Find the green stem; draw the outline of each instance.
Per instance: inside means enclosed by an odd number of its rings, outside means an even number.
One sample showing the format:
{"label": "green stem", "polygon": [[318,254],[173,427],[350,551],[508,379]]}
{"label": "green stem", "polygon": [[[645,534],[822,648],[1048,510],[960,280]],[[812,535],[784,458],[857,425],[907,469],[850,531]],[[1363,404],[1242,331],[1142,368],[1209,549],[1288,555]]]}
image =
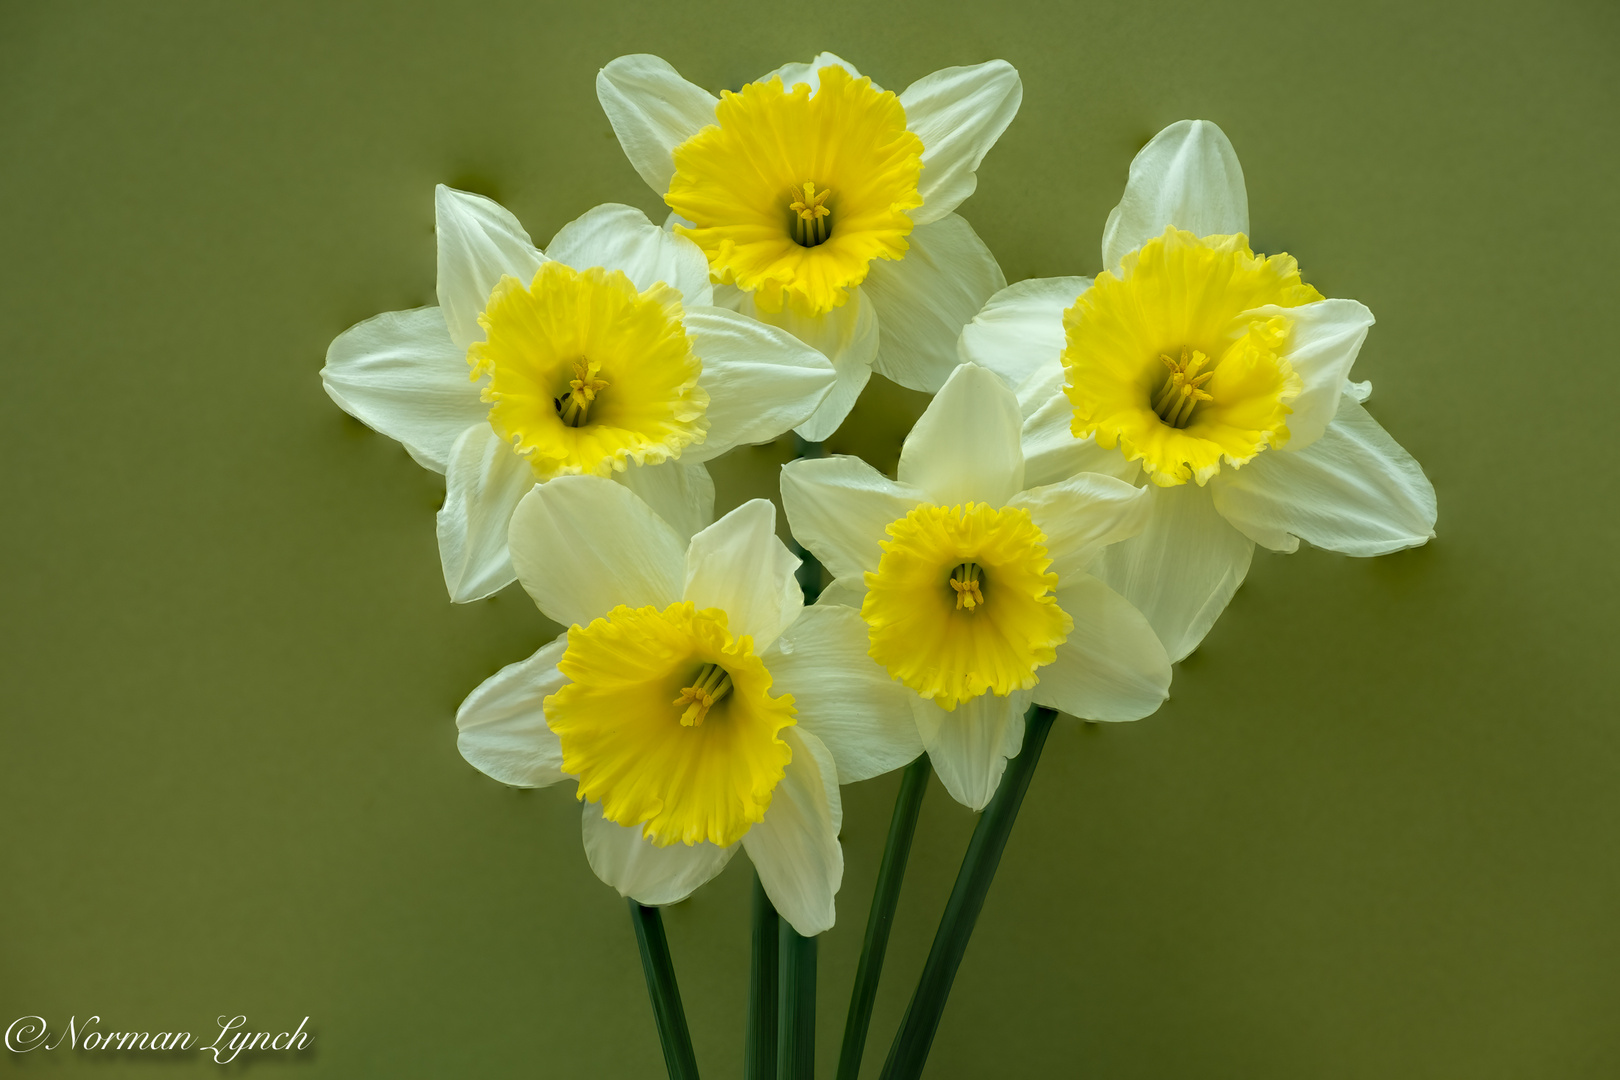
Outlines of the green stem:
{"label": "green stem", "polygon": [[777,1061],[779,916],[770,901],[756,872],[754,876],[752,922],[752,953],[747,1035],[745,1047],[744,1080],[775,1080]]}
{"label": "green stem", "polygon": [[780,973],[777,1080],[814,1080],[814,1060],[817,941],[816,937],[800,937],[786,920],[781,920],[779,933]]}
{"label": "green stem", "polygon": [[857,1080],[894,915],[920,810],[931,772],[929,759],[925,753],[911,763],[904,772],[897,798],[874,892],[848,1013],[836,1076],[838,1080]]}
{"label": "green stem", "polygon": [[643,906],[631,898],[628,902],[668,1073],[671,1080],[697,1080],[698,1072],[661,916],[658,908]]}
{"label": "green stem", "polygon": [[881,1074],[881,1080],[915,1080],[921,1075],[953,982],[1049,732],[1056,712],[1034,705],[1025,716],[1025,738],[1020,753],[1010,760],[996,793],[979,819],[915,992]]}

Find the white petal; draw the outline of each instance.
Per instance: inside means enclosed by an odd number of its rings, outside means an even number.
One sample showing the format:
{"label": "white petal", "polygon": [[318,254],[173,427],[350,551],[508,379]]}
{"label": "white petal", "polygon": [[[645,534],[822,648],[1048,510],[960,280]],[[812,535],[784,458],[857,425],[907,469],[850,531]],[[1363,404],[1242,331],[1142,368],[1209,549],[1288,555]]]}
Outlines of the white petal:
{"label": "white petal", "polygon": [[1151,512],[1151,492],[1118,479],[1097,473],[1080,473],[1059,482],[1018,493],[1007,505],[1026,509],[1045,536],[1048,555],[1052,561],[1049,571],[1057,574],[1060,582],[1067,582],[1072,576],[1085,573],[1105,547],[1141,533]]}
{"label": "white petal", "polygon": [[1364,404],[1371,395],[1372,387],[1370,380],[1366,380],[1358,382],[1346,379],[1343,389],[1343,393],[1353,398],[1356,402]]}
{"label": "white petal", "polygon": [[339,407],[375,430],[404,444],[414,459],[437,472],[444,473],[452,445],[467,427],[485,421],[489,406],[480,400],[479,387],[470,379],[465,350],[450,340],[440,308],[431,307],[381,314],[351,327],[331,343],[321,375],[326,392]]}
{"label": "white petal", "polygon": [[[831,389],[808,419],[794,429],[795,433],[807,442],[820,443],[831,437],[847,418],[871,376],[872,369],[869,363],[847,360],[840,366],[835,366],[835,380]],[[869,320],[872,332],[870,336],[874,346],[877,338],[875,318]]]}
{"label": "white petal", "polygon": [[945,506],[981,501],[999,509],[1024,487],[1024,471],[1020,439],[1021,420],[1015,395],[994,373],[972,364],[963,364],[955,370],[904,441],[897,472],[900,482],[923,491],[931,502]]}
{"label": "white petal", "polygon": [[543,698],[555,693],[568,681],[556,667],[568,644],[563,634],[523,661],[505,667],[485,681],[466,698],[457,712],[458,748],[466,760],[481,771],[502,783],[520,787],[545,787],[563,780],[561,743],[545,721]]}
{"label": "white petal", "polygon": [[[785,89],[790,90],[798,83],[808,84],[813,94],[819,90],[819,71],[828,66],[842,67],[855,81],[863,77],[852,64],[829,52],[821,52],[810,63],[788,63],[761,77],[756,82],[765,83],[774,78],[780,78]],[[882,91],[874,82],[873,88]]]}
{"label": "white petal", "polygon": [[1134,157],[1121,201],[1110,214],[1103,233],[1102,254],[1104,269],[1116,269],[1125,253],[1162,234],[1170,224],[1201,236],[1249,232],[1248,204],[1242,170],[1233,146],[1218,126],[1206,120],[1182,120],[1163,129]]}
{"label": "white petal", "polygon": [[549,618],[562,625],[583,625],[608,613],[615,605],[664,607],[680,599],[686,549],[672,528],[626,487],[597,476],[562,476],[533,488],[521,501],[511,520],[512,563],[526,591]]}
{"label": "white petal", "polygon": [[972,321],[963,328],[958,345],[959,360],[977,363],[995,372],[1016,392],[1040,370],[1055,378],[1058,388],[1063,382],[1061,355],[1067,341],[1062,315],[1093,282],[1087,277],[1029,279],[1011,285],[994,294]]}
{"label": "white petal", "polygon": [[714,484],[707,467],[670,460],[658,465],[637,467],[632,464],[622,472],[615,472],[611,478],[632,491],[672,528],[683,543],[712,522],[715,494]]}
{"label": "white petal", "polygon": [[815,607],[830,606],[843,606],[859,612],[863,604],[865,595],[867,590],[863,579],[859,577],[838,578],[822,590],[814,603]]}
{"label": "white petal", "polygon": [[1056,595],[1059,604],[1075,623],[1052,664],[1039,668],[1034,697],[1035,702],[1087,720],[1132,721],[1156,711],[1167,697],[1171,676],[1170,662],[1159,639],[1141,613],[1116,592],[1088,574],[1065,580]]}
{"label": "white petal", "polygon": [[850,784],[886,773],[913,761],[923,750],[910,703],[915,694],[895,680],[867,654],[869,646],[865,623],[857,612],[846,607],[818,606],[809,608],[781,635],[766,662],[774,680],[773,691],[793,694],[799,727],[820,737],[834,757],[839,783]]}
{"label": "white petal", "polygon": [[1290,450],[1300,451],[1319,438],[1334,416],[1350,370],[1370,327],[1376,320],[1365,306],[1350,299],[1327,299],[1289,309],[1267,304],[1244,315],[1283,316],[1293,321],[1284,356],[1303,380],[1303,390],[1290,404],[1291,414],[1287,421]]}
{"label": "white petal", "polygon": [[477,320],[496,284],[505,276],[517,277],[526,287],[545,260],[514,215],[489,198],[451,189],[441,184],[436,187],[437,294],[450,338],[464,353],[468,345],[485,337]]}
{"label": "white petal", "polygon": [[720,873],[737,849],[736,844],[723,848],[708,842],[690,845],[677,842],[661,848],[642,836],[642,825],[624,827],[603,818],[600,803],[589,802],[582,809],[582,835],[589,865],[601,880],[624,895],[646,905],[665,905],[679,902]]}
{"label": "white petal", "polygon": [[1016,115],[1023,96],[1018,72],[1006,61],[996,60],[973,66],[942,69],[911,84],[899,97],[905,110],[908,129],[920,136],[924,145],[919,190],[925,204],[911,213],[916,225],[927,224],[954,210],[976,187],[976,171],[984,157]]}
{"label": "white petal", "polygon": [[909,237],[910,248],[900,261],[873,260],[862,290],[878,310],[879,348],[874,369],[897,383],[923,392],[936,392],[958,362],[956,343],[963,328],[993,294],[1007,285],[995,258],[966,221],[954,213],[913,230]]}
{"label": "white petal", "polygon": [[707,438],[683,451],[683,459],[692,462],[708,461],[737,445],[767,442],[804,421],[812,414],[834,383],[835,373],[830,360],[788,332],[720,307],[687,308],[683,321],[703,366],[699,384],[709,394]]}
{"label": "white petal", "polygon": [[1321,438],[1301,451],[1265,451],[1240,470],[1223,471],[1212,484],[1216,509],[1249,538],[1274,550],[1293,551],[1299,537],[1318,546],[1356,556],[1374,556],[1424,544],[1433,537],[1437,511],[1435,491],[1418,463],[1348,394],[1341,399],[1336,418]]}
{"label": "white petal", "polygon": [[791,305],[784,305],[779,312],[761,312],[753,302],[753,295],[730,287],[722,287],[742,314],[782,329],[822,354],[833,364],[836,381],[810,417],[794,429],[802,438],[812,442],[822,442],[834,432],[848,415],[869,378],[878,347],[879,333],[876,312],[859,287],[852,289],[845,304],[822,315],[804,316],[794,312]]}
{"label": "white petal", "polygon": [[841,824],[841,809],[835,765],[829,752],[816,736],[795,726],[784,729],[781,736],[792,749],[792,758],[763,818],[744,835],[742,843],[758,873],[763,888],[776,909],[801,936],[813,936],[831,928],[835,919],[834,898],[843,877],[843,855],[837,837]]}
{"label": "white petal", "polygon": [[437,533],[445,582],[452,599],[459,604],[484,598],[503,588],[515,578],[507,543],[508,525],[519,500],[536,482],[531,468],[484,422],[468,427],[453,446],[447,465],[445,501],[437,516]]}
{"label": "white petal", "polygon": [[782,500],[793,536],[820,560],[835,578],[859,581],[865,571],[875,571],[882,554],[880,543],[886,539],[886,527],[929,499],[920,489],[894,482],[857,456],[835,455],[823,458],[794,460],[783,467],[781,479]]}
{"label": "white petal", "polygon": [[935,771],[953,799],[976,811],[987,805],[999,784],[1008,759],[1019,754],[1024,734],[1024,714],[1029,707],[1033,691],[1017,691],[1006,697],[987,694],[962,702],[950,713],[931,702],[913,694],[914,715]]}
{"label": "white petal", "polygon": [[706,126],[714,123],[717,98],[681,77],[666,61],[646,53],[621,56],[599,71],[596,82],[598,98],[631,164],[653,190],[664,194],[675,171],[671,150]]}
{"label": "white petal", "polygon": [[1160,638],[1172,663],[1180,660],[1196,648],[1244,580],[1252,555],[1253,543],[1230,524],[1216,510],[1210,492],[1191,483],[1171,488],[1152,488],[1150,517],[1142,534],[1107,548],[1092,572],[1141,611]]}
{"label": "white petal", "polygon": [[719,608],[728,614],[728,629],[734,637],[753,636],[755,653],[762,653],[798,616],[803,607],[803,593],[794,575],[801,561],[777,538],[775,506],[768,500],[754,499],[741,505],[693,537],[686,553],[683,598],[700,608]]}
{"label": "white petal", "polygon": [[1020,412],[1026,421],[1055,396],[1062,396],[1067,377],[1061,363],[1044,365],[1031,371],[1022,382],[1013,387],[1019,402]]}
{"label": "white petal", "polygon": [[619,204],[601,204],[559,230],[545,250],[546,257],[579,270],[597,266],[623,271],[641,292],[660,282],[680,290],[685,307],[711,305],[712,293],[706,256],[693,242],[654,225],[639,209]]}
{"label": "white petal", "polygon": [[1093,438],[1076,439],[1071,432],[1072,407],[1066,396],[1059,392],[1051,397],[1024,421],[1021,432],[1021,445],[1025,463],[1025,484],[1032,486],[1049,484],[1080,472],[1100,473],[1133,482],[1140,471],[1140,464],[1128,460],[1117,448],[1105,449],[1097,446]]}

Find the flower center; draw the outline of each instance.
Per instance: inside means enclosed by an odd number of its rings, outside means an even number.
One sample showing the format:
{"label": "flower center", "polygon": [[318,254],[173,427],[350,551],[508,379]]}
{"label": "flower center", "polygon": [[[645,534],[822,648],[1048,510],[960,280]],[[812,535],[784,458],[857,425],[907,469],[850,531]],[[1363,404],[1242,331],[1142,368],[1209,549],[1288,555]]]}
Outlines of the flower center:
{"label": "flower center", "polygon": [[1286,444],[1291,403],[1303,386],[1283,353],[1293,320],[1282,314],[1259,315],[1255,308],[1292,308],[1322,299],[1321,293],[1302,281],[1296,261],[1288,255],[1256,256],[1242,235],[1198,237],[1172,227],[1124,257],[1117,271],[1103,272],[1064,314],[1066,393],[1073,408],[1071,433],[1140,461],[1150,480],[1161,486],[1207,482],[1223,465],[1240,466],[1267,448]]}
{"label": "flower center", "polygon": [[724,612],[687,603],[632,609],[622,605],[586,626],[573,625],[559,669],[570,681],[543,702],[547,723],[561,743],[564,770],[579,777],[579,798],[602,803],[604,816],[623,826],[642,826],[644,836],[656,844],[711,842],[728,847],[763,817],[792,753],[779,732],[795,722],[792,695],[771,696],[772,678],[747,637],[732,638]]}
{"label": "flower center", "polygon": [[805,182],[802,186],[802,193],[795,190],[788,208],[795,214],[794,229],[794,239],[802,247],[809,248],[817,246],[827,241],[832,225],[830,208],[824,205],[831,192],[828,187],[816,192],[814,182]]}
{"label": "flower center", "polygon": [[964,562],[955,566],[948,583],[956,595],[956,610],[966,609],[970,614],[985,603],[981,588],[981,569],[976,563]]}
{"label": "flower center", "polygon": [[699,383],[701,364],[685,331],[680,293],[662,283],[639,293],[624,272],[595,268],[579,271],[553,260],[543,264],[528,287],[508,276],[497,284],[479,318],[487,338],[468,347],[472,378],[490,377],[482,392],[492,428],[526,460],[540,481],[564,474],[610,475],[631,465],[660,464],[706,436],[708,393]]}
{"label": "flower center", "polygon": [[731,692],[733,684],[729,673],[719,665],[710,663],[703,665],[692,685],[685,687],[673,703],[676,708],[685,707],[680,719],[681,725],[689,727],[696,726],[702,723],[710,708]]}
{"label": "flower center", "polygon": [[587,421],[589,408],[598,393],[608,385],[607,380],[598,377],[601,367],[599,363],[580,360],[574,364],[575,378],[569,382],[570,390],[555,401],[555,406],[564,423],[573,427],[583,426]]}
{"label": "flower center", "polygon": [[854,79],[840,66],[821,68],[816,91],[803,82],[786,89],[778,78],[721,94],[714,121],[672,151],[676,170],[664,201],[692,226],[676,226],[706,253],[713,278],[752,293],[759,309],[777,313],[785,301],[804,316],[820,314],[846,303],[849,289],[863,281],[873,258],[902,259],[912,225],[908,212],[923,203],[917,190],[923,143],[906,125],[905,109],[894,94],[873,89],[869,79]]}
{"label": "flower center", "polygon": [[[1036,685],[1036,669],[1055,660],[1055,650],[1072,628],[1072,619],[1056,604],[1057,575],[1050,573],[1044,536],[1025,509],[996,510],[982,503],[951,507],[923,505],[889,525],[877,571],[864,576],[868,590],[860,612],[868,627],[870,653],[894,678],[948,710],[986,692],[1004,695]],[[985,591],[993,579],[996,605],[987,605]]]}
{"label": "flower center", "polygon": [[1167,424],[1175,428],[1186,428],[1198,401],[1213,401],[1213,396],[1201,388],[1213,377],[1213,369],[1199,374],[1209,358],[1202,352],[1182,347],[1180,361],[1173,360],[1167,355],[1161,354],[1160,359],[1170,372],[1153,407],[1156,414]]}

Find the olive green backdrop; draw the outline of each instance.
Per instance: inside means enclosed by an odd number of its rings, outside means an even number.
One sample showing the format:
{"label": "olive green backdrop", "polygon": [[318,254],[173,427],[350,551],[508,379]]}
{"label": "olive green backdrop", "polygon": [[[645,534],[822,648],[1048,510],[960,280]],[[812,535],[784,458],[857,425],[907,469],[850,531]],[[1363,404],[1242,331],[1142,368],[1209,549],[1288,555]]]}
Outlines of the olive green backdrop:
{"label": "olive green backdrop", "polygon": [[[540,240],[603,200],[659,209],[618,148],[593,94],[596,68],[623,52],[656,51],[701,85],[726,88],[829,47],[894,89],[937,68],[1004,56],[1022,71],[1025,102],[963,209],[1013,279],[1099,270],[1098,236],[1134,153],[1163,124],[1192,115],[1221,123],[1246,166],[1256,248],[1294,252],[1323,292],[1362,299],[1379,317],[1356,371],[1374,381],[1373,413],[1422,461],[1440,494],[1439,540],[1378,560],[1257,554],[1249,580],[1153,718],[1107,729],[1064,719],[1052,736],[946,1013],[928,1075],[1133,1078],[1593,1078],[1620,1075],[1620,727],[1612,701],[1617,532],[1614,389],[1620,19],[1613,4],[1085,4],[808,3],[0,5],[0,1019],[102,1015],[105,1028],[209,1030],[220,1012],[277,1032],[311,1016],[312,1050],[260,1060],[254,1074],[347,1077],[657,1077],[662,1066],[624,903],[587,869],[571,790],[510,791],[465,765],[454,747],[453,709],[479,681],[555,634],[518,589],[464,608],[446,602],[432,528],[443,482],[330,404],[316,377],[331,337],[369,314],[433,302],[432,184],[442,181],[499,198]],[[738,1074],[746,994],[748,864],[742,859],[665,917],[704,1075]],[[925,808],[866,1061],[876,1076],[973,823],[934,783]],[[821,1075],[830,1073],[897,777],[845,789],[847,877],[821,956]],[[835,445],[889,466],[924,399],[876,380]],[[30,1076],[210,1073],[205,1060],[37,1052],[0,1061]],[[787,444],[741,450],[716,468],[723,508],[771,490]]]}

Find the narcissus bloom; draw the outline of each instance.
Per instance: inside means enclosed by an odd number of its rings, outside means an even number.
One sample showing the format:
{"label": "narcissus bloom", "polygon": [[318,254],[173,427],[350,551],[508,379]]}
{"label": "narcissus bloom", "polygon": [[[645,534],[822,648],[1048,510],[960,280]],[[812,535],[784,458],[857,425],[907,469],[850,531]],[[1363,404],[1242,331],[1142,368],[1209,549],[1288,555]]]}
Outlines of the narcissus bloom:
{"label": "narcissus bloom", "polygon": [[942,781],[955,799],[977,810],[988,802],[1023,738],[1023,715],[1032,702],[1091,720],[1132,721],[1155,711],[1166,697],[1171,674],[1165,651],[1142,615],[1089,572],[1104,548],[1139,532],[1147,517],[1150,493],[1112,477],[1079,473],[1054,484],[1027,489],[1017,399],[995,373],[967,363],[956,370],[905,441],[895,482],[855,457],[795,460],[784,467],[781,491],[793,533],[837,577],[818,603],[857,608],[866,626],[870,658],[907,689],[919,735]]}
{"label": "narcissus bloom", "polygon": [[1166,128],[1135,157],[1124,195],[1104,227],[1102,275],[1022,281],[994,297],[961,335],[960,356],[996,370],[1017,392],[1025,416],[1023,445],[1036,482],[1050,482],[1077,470],[1103,471],[1147,486],[1153,512],[1140,536],[1109,549],[1096,572],[1146,614],[1175,660],[1194,650],[1244,579],[1255,543],[1292,552],[1301,540],[1349,554],[1371,556],[1423,544],[1435,534],[1436,494],[1418,464],[1362,408],[1371,386],[1347,382],[1350,370],[1374,317],[1354,300],[1326,298],[1304,280],[1291,255],[1256,255],[1249,246],[1247,197],[1237,156],[1219,127],[1204,121],[1184,121]]}
{"label": "narcissus bloom", "polygon": [[609,204],[596,207],[559,231],[542,253],[514,217],[492,200],[439,186],[436,196],[439,306],[379,315],[348,330],[332,343],[321,375],[328,394],[345,411],[401,443],[420,464],[446,475],[446,498],[437,523],[444,577],[452,599],[462,603],[488,596],[514,580],[506,536],[513,508],[533,484],[569,474],[606,476],[636,491],[686,537],[712,519],[713,485],[702,464],[738,444],[770,440],[807,418],[833,386],[834,372],[826,358],[786,332],[714,305],[703,254],[689,241],[659,229],[633,208]]}
{"label": "narcissus bloom", "polygon": [[501,670],[470,695],[458,711],[459,746],[467,761],[503,783],[531,788],[576,779],[588,861],[602,880],[646,905],[674,903],[720,872],[740,844],[748,853],[774,906],[804,936],[830,928],[842,872],[839,784],[868,778],[904,765],[922,751],[902,690],[866,658],[866,634],[856,613],[832,606],[806,609],[794,574],[799,562],[777,538],[772,504],[753,499],[686,541],[625,487],[595,476],[566,476],[530,489],[511,518],[511,554],[519,580],[547,617],[571,628],[527,660]]}
{"label": "narcissus bloom", "polygon": [[993,256],[955,209],[975,189],[978,164],[1016,114],[1022,96],[1018,73],[1004,61],[941,70],[896,94],[882,90],[841,58],[823,52],[809,64],[789,64],[719,99],[687,81],[663,60],[651,55],[620,56],[598,74],[599,99],[634,167],[671,208],[674,231],[695,241],[707,259],[720,303],[785,328],[830,357],[839,381],[815,414],[796,430],[809,440],[830,436],[848,413],[873,369],[908,387],[935,392],[955,365],[955,342],[962,326],[1005,281]]}

